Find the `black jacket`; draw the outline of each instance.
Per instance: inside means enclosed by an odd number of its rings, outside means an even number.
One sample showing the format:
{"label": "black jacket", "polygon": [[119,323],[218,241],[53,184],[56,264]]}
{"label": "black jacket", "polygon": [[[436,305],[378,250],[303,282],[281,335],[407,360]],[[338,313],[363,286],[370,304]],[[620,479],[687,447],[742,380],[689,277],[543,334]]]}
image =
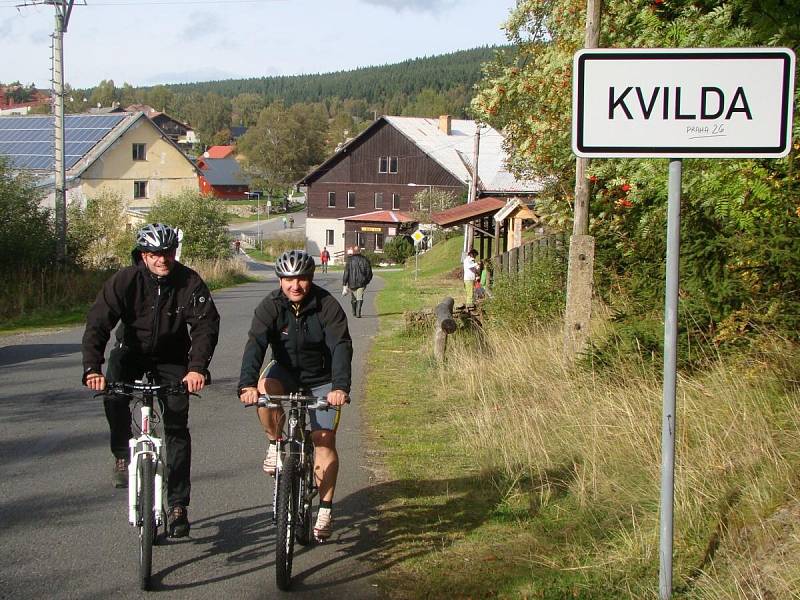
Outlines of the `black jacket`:
{"label": "black jacket", "polygon": [[370,262],[366,257],[360,254],[354,254],[346,259],[345,264],[342,283],[351,289],[356,289],[366,287],[370,282],[373,276]]}
{"label": "black jacket", "polygon": [[136,265],[121,269],[104,284],[88,314],[82,345],[84,377],[91,372],[101,372],[105,348],[112,330],[119,321],[123,323],[117,331],[118,342],[134,353],[158,363],[185,364],[188,371],[206,372],[218,340],[220,318],[207,286],[195,271],[179,263],[175,264],[169,275],[160,278],[151,273],[141,261]]}
{"label": "black jacket", "polygon": [[330,293],[313,283],[310,292],[296,309],[280,289],[271,292],[256,308],[243,355],[238,389],[256,386],[267,348],[271,346],[274,360],[290,372],[300,385],[309,388],[332,382],[333,388],[349,393],[351,384],[352,343],[347,324],[347,318],[339,303]]}

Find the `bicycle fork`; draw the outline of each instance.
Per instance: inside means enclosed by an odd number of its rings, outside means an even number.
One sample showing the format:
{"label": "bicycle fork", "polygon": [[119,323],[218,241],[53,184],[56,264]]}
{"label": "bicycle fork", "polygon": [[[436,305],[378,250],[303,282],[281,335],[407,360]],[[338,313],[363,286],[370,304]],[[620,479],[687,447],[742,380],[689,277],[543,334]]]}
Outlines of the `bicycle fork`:
{"label": "bicycle fork", "polygon": [[160,496],[163,487],[164,467],[160,459],[163,440],[151,437],[151,425],[152,409],[142,405],[141,410],[142,435],[137,438],[130,438],[129,443],[130,459],[128,473],[128,504],[129,510],[128,515],[129,525],[136,526],[142,523],[139,514],[139,507],[137,503],[139,484],[139,468],[140,461],[149,460],[155,464],[154,493],[154,512],[156,527],[161,526],[164,521],[162,502]]}

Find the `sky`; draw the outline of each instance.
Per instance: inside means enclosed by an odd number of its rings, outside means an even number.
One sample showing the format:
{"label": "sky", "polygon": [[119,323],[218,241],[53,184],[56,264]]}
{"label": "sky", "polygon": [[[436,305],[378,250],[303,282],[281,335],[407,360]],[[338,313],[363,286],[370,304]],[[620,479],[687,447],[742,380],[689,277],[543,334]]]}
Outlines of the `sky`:
{"label": "sky", "polygon": [[[516,0],[76,0],[64,39],[65,81],[75,88],[95,87],[101,80],[112,79],[119,88],[126,82],[135,86],[200,81],[330,72],[399,62],[407,59],[508,42],[502,27]],[[0,0],[0,83],[19,82],[50,89],[51,39],[55,21],[53,5],[41,5],[42,0]]]}

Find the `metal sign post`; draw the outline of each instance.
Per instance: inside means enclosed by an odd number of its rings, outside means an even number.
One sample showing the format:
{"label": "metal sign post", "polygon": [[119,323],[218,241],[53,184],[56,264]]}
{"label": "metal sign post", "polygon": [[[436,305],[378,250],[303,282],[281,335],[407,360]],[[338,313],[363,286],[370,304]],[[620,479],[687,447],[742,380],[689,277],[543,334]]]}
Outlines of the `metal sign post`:
{"label": "metal sign post", "polygon": [[680,217],[682,158],[779,158],[787,155],[791,148],[795,61],[794,51],[786,48],[728,49],[600,49],[579,51],[573,59],[573,151],[578,157],[593,158],[669,158],[664,340],[661,488],[660,500],[659,597],[664,600],[671,598],[674,524],[674,473],[677,420],[676,409],[678,308],[680,244]]}
{"label": "metal sign post", "polygon": [[674,469],[676,422],[677,343],[680,245],[680,211],[682,164],[680,158],[669,161],[666,267],[666,282],[664,324],[664,340],[662,438],[661,490],[660,507],[660,579],[659,584],[660,598],[665,599],[670,597],[672,585],[674,479]]}

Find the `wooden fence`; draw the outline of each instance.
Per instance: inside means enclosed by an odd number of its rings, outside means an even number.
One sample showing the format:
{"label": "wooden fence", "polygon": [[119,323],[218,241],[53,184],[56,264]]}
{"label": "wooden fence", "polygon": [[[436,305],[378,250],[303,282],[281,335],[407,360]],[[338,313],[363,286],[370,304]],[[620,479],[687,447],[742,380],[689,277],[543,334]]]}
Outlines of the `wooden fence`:
{"label": "wooden fence", "polygon": [[543,254],[558,253],[564,253],[568,250],[563,236],[557,236],[544,236],[503,253],[492,257],[493,273],[495,277],[501,274],[506,275],[513,275],[523,270],[526,263],[531,262],[534,258]]}

